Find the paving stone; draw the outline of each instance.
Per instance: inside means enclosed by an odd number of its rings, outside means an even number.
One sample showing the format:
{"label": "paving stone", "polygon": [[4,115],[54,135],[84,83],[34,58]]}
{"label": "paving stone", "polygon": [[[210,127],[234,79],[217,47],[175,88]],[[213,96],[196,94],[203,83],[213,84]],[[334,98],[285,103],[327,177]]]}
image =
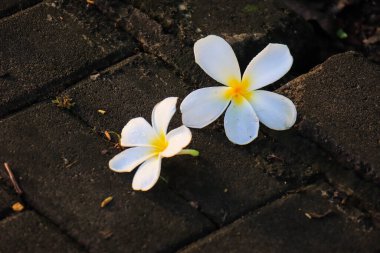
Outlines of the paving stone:
{"label": "paving stone", "polygon": [[134,44],[130,39],[117,43],[109,43],[105,36],[88,32],[82,24],[73,18],[75,17],[55,8],[50,7],[44,4],[40,4],[0,21],[0,34],[7,35],[2,38],[2,45],[0,49],[0,117],[49,94],[61,90],[66,86],[97,69],[102,68],[115,61],[131,54],[134,48]]}
{"label": "paving stone", "polygon": [[[193,130],[193,140],[190,146],[200,150],[201,156],[197,158],[183,156],[165,160],[163,166],[162,175],[168,182],[169,187],[183,196],[194,206],[211,218],[220,225],[233,220],[252,209],[262,205],[274,198],[284,193],[287,189],[297,187],[313,180],[318,175],[329,168],[329,164],[324,162],[325,157],[320,154],[320,149],[309,142],[298,138],[292,145],[294,150],[270,137],[262,135],[251,145],[247,147],[237,147],[230,143],[225,136],[221,126],[218,122],[202,130]],[[123,126],[132,118],[140,116],[150,120],[151,111],[155,104],[168,96],[178,96],[182,99],[187,93],[186,86],[173,72],[170,68],[154,57],[145,55],[138,55],[127,60],[101,74],[96,80],[86,80],[62,93],[71,97],[76,104],[71,111],[82,119],[91,127],[95,127],[100,131],[109,130],[120,132]],[[171,125],[173,128],[182,124],[180,120],[180,113],[177,113]],[[107,111],[104,115],[97,112],[98,108]],[[287,144],[290,137],[282,141]],[[302,150],[310,150],[306,154]]]}
{"label": "paving stone", "polygon": [[294,101],[300,116],[298,128],[303,135],[307,136],[335,155],[343,164],[360,172],[364,175],[379,182],[380,168],[380,134],[378,130],[380,126],[379,116],[380,112],[380,87],[377,83],[380,79],[380,67],[368,61],[361,56],[353,52],[348,52],[331,57],[324,63],[316,67],[309,73],[299,77],[279,90]]}
{"label": "paving stone", "polygon": [[[169,96],[184,97],[187,92],[186,85],[178,78],[173,70],[167,67],[165,63],[155,57],[144,54],[139,54],[128,59],[112,67],[99,75],[85,80],[62,93],[73,99],[77,106],[72,108],[72,112],[78,115],[89,125],[96,128],[101,131],[106,130],[110,130],[119,132],[130,119],[136,117],[143,116],[150,120],[151,111],[157,103]],[[172,125],[179,125],[181,120],[178,113]],[[99,109],[107,111],[104,115],[98,112]]]}
{"label": "paving stone", "polygon": [[4,186],[2,181],[0,181],[0,220],[7,216],[11,211],[12,213],[12,205],[17,202],[20,201],[18,197],[15,195],[10,193],[5,185]]}
{"label": "paving stone", "polygon": [[[3,132],[0,142],[0,160],[5,160],[12,164],[13,171],[25,193],[25,198],[29,205],[47,217],[83,245],[91,252],[146,252],[171,251],[203,235],[213,227],[208,220],[201,215],[187,203],[167,189],[166,184],[161,180],[151,192],[133,192],[131,188],[132,174],[117,174],[108,169],[108,162],[113,156],[108,154],[102,155],[102,151],[107,149],[111,146],[108,142],[104,142],[89,128],[85,127],[68,114],[61,111],[50,103],[43,103],[16,114],[0,122],[0,128]],[[104,208],[100,207],[101,202],[108,196],[113,196],[112,202]]]}
{"label": "paving stone", "polygon": [[378,228],[367,229],[360,224],[349,219],[347,215],[339,209],[337,205],[329,194],[330,188],[326,185],[322,185],[315,188],[310,187],[301,192],[289,195],[266,206],[248,215],[189,246],[180,252],[298,252],[378,252],[380,248],[380,232]]}
{"label": "paving stone", "polygon": [[179,156],[165,161],[167,166],[162,175],[167,180],[170,187],[181,193],[193,206],[205,213],[221,226],[234,220],[253,209],[263,205],[273,199],[278,197],[290,188],[295,186],[282,181],[279,181],[267,174],[268,167],[256,161],[261,154],[251,155],[247,149],[237,146],[232,145],[227,139],[223,133],[207,129],[197,130],[192,129],[193,137],[192,143],[189,147],[194,148],[200,151],[200,157],[198,158]]}
{"label": "paving stone", "polygon": [[21,253],[24,252],[36,252],[40,253],[49,252],[65,252],[70,253],[79,252],[83,252],[78,245],[77,245],[71,240],[43,218],[31,211],[27,211],[7,218],[0,221],[0,232],[1,236],[0,245],[0,252],[4,253],[9,252]]}
{"label": "paving stone", "polygon": [[186,1],[182,3],[175,1],[128,1],[141,10],[136,9],[120,1],[99,0],[95,3],[103,12],[113,19],[122,27],[133,34],[146,50],[157,55],[175,67],[195,86],[210,86],[216,82],[210,78],[195,64],[192,46],[196,40],[210,34],[220,35],[229,41],[237,54],[242,70],[248,64],[251,59],[269,43],[284,43],[288,45],[295,58],[294,73],[305,71],[313,61],[316,44],[309,41],[316,41],[311,27],[303,20],[288,10],[278,1],[239,1],[235,2],[227,1]]}
{"label": "paving stone", "polygon": [[41,1],[42,0],[2,0],[0,3],[0,18],[10,15],[18,11],[33,5]]}
{"label": "paving stone", "polygon": [[342,192],[354,199],[358,208],[368,210],[374,218],[374,222],[378,224],[378,227],[380,227],[380,200],[378,196],[380,196],[380,188],[376,185],[371,182],[372,181],[364,180],[356,175],[358,174],[351,170],[332,169],[327,171],[326,169],[325,176],[331,185],[333,185]]}

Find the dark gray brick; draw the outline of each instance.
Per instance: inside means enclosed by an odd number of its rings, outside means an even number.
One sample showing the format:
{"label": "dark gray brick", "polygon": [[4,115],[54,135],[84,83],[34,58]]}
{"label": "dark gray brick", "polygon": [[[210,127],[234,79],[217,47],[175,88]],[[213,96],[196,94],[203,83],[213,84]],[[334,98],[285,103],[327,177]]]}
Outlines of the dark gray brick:
{"label": "dark gray brick", "polygon": [[[200,69],[195,63],[192,46],[196,40],[210,34],[220,35],[229,41],[237,54],[241,67],[244,70],[249,61],[270,42],[287,44],[295,58],[294,73],[305,71],[310,67],[315,58],[314,54],[319,51],[315,49],[317,44],[309,41],[316,41],[312,30],[307,23],[285,8],[280,1],[239,1],[235,2],[227,1],[188,1],[184,3],[177,1],[126,1],[139,9],[134,8],[120,1],[99,0],[95,3],[106,15],[117,21],[120,26],[133,34],[146,50],[159,56],[172,65],[194,85],[210,86],[216,83],[204,73]],[[182,6],[186,6],[186,10],[181,10]]]}
{"label": "dark gray brick", "polygon": [[368,61],[363,57],[352,52],[333,56],[324,63],[316,67],[309,73],[299,77],[291,82],[285,87],[281,88],[280,92],[291,98],[296,104],[300,117],[298,128],[303,135],[307,136],[332,153],[345,165],[358,171],[370,178],[379,181],[380,147],[380,123],[379,119],[380,111],[380,87],[378,83],[380,79],[380,67]]}
{"label": "dark gray brick", "polygon": [[88,32],[80,22],[75,21],[73,16],[44,4],[40,4],[36,6],[1,20],[0,25],[1,42],[0,53],[0,116],[4,115],[53,92],[62,89],[73,82],[99,68],[105,67],[111,62],[131,54],[135,44],[129,39],[119,43],[109,44],[102,35]]}
{"label": "dark gray brick", "polygon": [[15,194],[11,194],[8,190],[6,186],[5,185],[4,186],[2,181],[0,181],[0,220],[7,216],[11,211],[12,213],[12,205],[17,202],[19,201],[19,199]]}
{"label": "dark gray brick", "polygon": [[0,3],[0,18],[10,15],[20,10],[28,7],[41,1],[42,0],[2,0]]}
{"label": "dark gray brick", "polygon": [[0,221],[0,231],[1,235],[0,246],[0,252],[4,253],[11,252],[19,253],[30,252],[42,253],[55,252],[77,253],[83,252],[77,244],[73,242],[66,236],[59,231],[52,225],[43,218],[31,211],[27,211],[7,218]]}
{"label": "dark gray brick", "polygon": [[[119,132],[131,118],[142,116],[150,121],[151,112],[155,104],[169,96],[184,97],[187,92],[186,86],[176,75],[173,70],[169,68],[160,60],[155,57],[144,54],[141,54],[131,57],[100,74],[95,80],[88,79],[81,82],[62,93],[73,99],[76,105],[71,111],[80,116],[87,124],[100,130],[111,130]],[[180,121],[179,112],[172,125],[179,125]],[[107,112],[103,115],[98,112],[99,108]]]}
{"label": "dark gray brick", "polygon": [[289,195],[266,206],[248,215],[191,245],[180,252],[197,252],[377,252],[380,248],[380,232],[378,228],[368,229],[356,220],[352,220],[349,214],[344,212],[344,206],[350,204],[345,204],[341,201],[335,203],[338,199],[332,195],[335,190],[326,185],[305,189],[298,193]]}
{"label": "dark gray brick", "polygon": [[380,199],[377,197],[380,196],[380,189],[377,185],[370,181],[364,180],[356,174],[353,170],[332,169],[330,170],[326,170],[325,175],[330,184],[334,185],[336,188],[355,199],[359,208],[363,209],[368,210],[374,218],[374,222],[378,224],[378,227],[380,227]]}
{"label": "dark gray brick", "polygon": [[[183,156],[165,160],[162,172],[170,187],[190,201],[192,205],[206,214],[219,224],[231,221],[252,209],[262,205],[281,194],[288,189],[307,183],[324,170],[329,168],[324,162],[324,157],[319,155],[320,150],[311,144],[304,142],[299,138],[294,141],[293,150],[273,138],[262,135],[247,147],[241,147],[235,146],[228,141],[218,123],[201,130],[193,130],[193,141],[190,146],[200,150],[201,156],[197,158]],[[109,130],[120,132],[123,126],[132,118],[140,116],[150,120],[151,110],[155,104],[168,96],[179,96],[183,98],[187,93],[186,85],[163,63],[152,56],[138,55],[127,60],[101,74],[95,81],[88,79],[63,93],[74,99],[76,106],[71,110],[90,126],[95,127],[100,131]],[[180,113],[177,113],[171,126],[180,126]],[[97,112],[99,108],[107,111],[104,115]],[[284,144],[289,142],[290,137],[283,140]],[[299,150],[310,150],[306,154]],[[277,160],[273,155],[277,155],[281,160]]]}
{"label": "dark gray brick", "polygon": [[[103,141],[88,128],[84,127],[72,117],[61,111],[52,104],[40,104],[12,116],[0,122],[0,127],[3,137],[0,141],[0,160],[5,160],[12,164],[13,170],[25,192],[25,198],[28,204],[50,219],[71,236],[75,238],[91,252],[152,252],[173,250],[180,246],[201,236],[212,228],[211,224],[187,203],[168,190],[164,182],[160,181],[152,191],[145,193],[131,191],[132,174],[117,174],[108,169],[108,162],[113,156],[101,154],[103,150],[110,148],[111,144]],[[113,201],[107,206],[101,209],[100,204],[107,196],[113,196]]]}

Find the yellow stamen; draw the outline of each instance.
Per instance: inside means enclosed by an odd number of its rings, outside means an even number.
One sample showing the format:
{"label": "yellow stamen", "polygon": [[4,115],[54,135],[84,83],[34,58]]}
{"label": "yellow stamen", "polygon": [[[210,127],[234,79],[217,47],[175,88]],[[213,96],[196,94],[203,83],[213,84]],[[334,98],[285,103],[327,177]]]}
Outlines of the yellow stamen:
{"label": "yellow stamen", "polygon": [[246,78],[241,81],[238,80],[234,78],[231,78],[228,80],[228,84],[230,88],[228,90],[225,94],[225,98],[228,99],[234,100],[235,103],[240,104],[243,102],[243,98],[247,99],[248,100],[252,97],[253,93],[253,91],[248,90],[249,86],[249,82],[250,83],[248,78]]}
{"label": "yellow stamen", "polygon": [[155,138],[151,141],[151,145],[154,146],[154,152],[156,153],[160,153],[164,151],[167,147],[168,145],[168,141],[167,141],[165,133],[161,132],[163,133],[160,134]]}

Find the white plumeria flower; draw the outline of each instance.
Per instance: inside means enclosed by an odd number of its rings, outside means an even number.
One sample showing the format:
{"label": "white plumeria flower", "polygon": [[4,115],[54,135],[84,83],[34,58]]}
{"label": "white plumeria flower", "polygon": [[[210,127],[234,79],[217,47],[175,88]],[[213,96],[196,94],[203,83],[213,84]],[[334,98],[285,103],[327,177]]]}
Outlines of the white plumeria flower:
{"label": "white plumeria flower", "polygon": [[192,136],[190,131],[187,127],[183,125],[167,133],[167,129],[170,121],[176,110],[177,97],[169,97],[157,104],[154,108],[152,114],[152,126],[142,117],[135,118],[129,121],[122,131],[120,144],[125,147],[133,147],[123,151],[114,157],[109,163],[110,169],[116,172],[130,172],[141,164],[133,178],[132,189],[146,191],[153,187],[159,178],[160,174],[162,158],[166,158],[181,154],[187,154],[196,156],[200,153],[196,150],[186,149],[182,149],[190,143]]}
{"label": "white plumeria flower", "polygon": [[235,144],[243,145],[251,142],[258,136],[259,120],[268,127],[275,130],[283,130],[288,129],[295,123],[297,114],[295,106],[288,98],[275,93],[259,89],[276,81],[288,72],[292,65],[293,59],[286,45],[278,44],[270,44],[254,57],[247,67],[242,77],[237,59],[230,45],[223,38],[211,35],[197,41],[194,46],[195,62],[211,77],[225,86],[204,88],[193,91],[185,98],[180,107],[183,122],[186,126],[194,128],[203,128],[214,121],[227,109],[224,119],[224,127],[228,139]]}

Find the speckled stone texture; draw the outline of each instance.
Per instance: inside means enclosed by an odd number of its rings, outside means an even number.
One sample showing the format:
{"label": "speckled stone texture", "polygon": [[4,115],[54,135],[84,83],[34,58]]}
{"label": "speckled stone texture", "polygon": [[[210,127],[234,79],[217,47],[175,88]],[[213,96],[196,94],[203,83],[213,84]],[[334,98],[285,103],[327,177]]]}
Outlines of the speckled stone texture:
{"label": "speckled stone texture", "polygon": [[302,134],[309,137],[334,154],[341,162],[368,177],[380,183],[380,88],[379,84],[380,76],[380,67],[370,62],[360,55],[353,52],[348,52],[339,55],[335,55],[322,64],[314,68],[311,72],[299,77],[280,89],[280,92],[292,99],[296,103],[300,118],[298,128]]}

